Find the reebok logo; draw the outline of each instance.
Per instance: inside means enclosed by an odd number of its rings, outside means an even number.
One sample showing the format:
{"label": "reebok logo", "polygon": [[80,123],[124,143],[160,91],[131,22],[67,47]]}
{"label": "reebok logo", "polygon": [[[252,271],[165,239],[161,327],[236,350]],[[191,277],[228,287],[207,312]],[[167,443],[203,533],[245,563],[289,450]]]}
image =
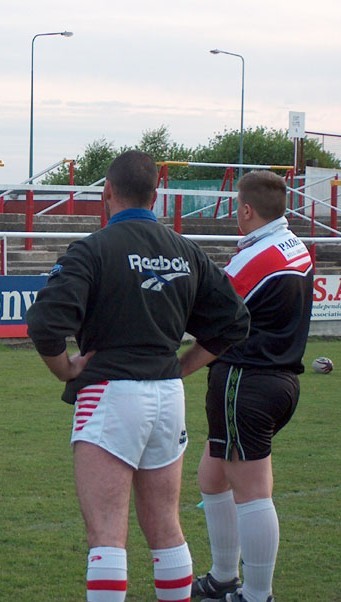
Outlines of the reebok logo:
{"label": "reebok logo", "polygon": [[[160,255],[154,258],[142,257],[137,254],[132,254],[127,256],[131,270],[135,270],[150,277],[142,283],[141,288],[148,289],[155,291],[161,291],[164,285],[169,285],[173,279],[181,277],[188,277],[191,272],[188,261],[187,261],[182,257],[177,257],[170,259]],[[171,273],[157,274],[158,271],[167,271]]]}
{"label": "reebok logo", "polygon": [[151,270],[151,272],[147,272],[147,274],[153,276],[142,283],[141,287],[145,289],[151,289],[155,291],[160,291],[164,285],[169,285],[170,281],[176,278],[180,277],[189,276],[189,273],[174,273],[166,274],[162,276],[154,274]]}
{"label": "reebok logo", "polygon": [[137,254],[133,254],[128,256],[130,267],[133,270],[137,269],[141,273],[146,271],[166,271],[185,272],[189,274],[191,272],[188,261],[184,260],[183,257],[177,257],[170,259],[160,255],[154,258],[142,257]]}
{"label": "reebok logo", "polygon": [[98,555],[94,555],[96,556],[92,556],[90,559],[90,562],[93,562],[97,560],[102,560],[102,556]]}

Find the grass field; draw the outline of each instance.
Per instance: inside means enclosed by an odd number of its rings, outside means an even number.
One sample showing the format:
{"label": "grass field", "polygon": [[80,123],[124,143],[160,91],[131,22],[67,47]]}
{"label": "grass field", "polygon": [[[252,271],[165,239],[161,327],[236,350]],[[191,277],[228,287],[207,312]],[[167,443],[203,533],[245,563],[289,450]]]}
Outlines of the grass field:
{"label": "grass field", "polygon": [[[84,602],[86,559],[87,551],[83,526],[74,492],[71,451],[69,445],[72,408],[60,401],[62,385],[51,376],[33,349],[0,346],[1,375],[0,502],[0,602]],[[293,420],[274,440],[273,458],[275,477],[274,499],[280,519],[281,542],[274,582],[275,602],[341,602],[340,455],[341,373],[341,341],[309,341],[305,357],[306,371],[301,378],[301,399]],[[195,574],[206,572],[211,565],[203,511],[196,506],[200,499],[196,476],[197,466],[206,437],[206,420],[204,410],[206,369],[185,380],[187,403],[187,424],[190,442],[186,453],[181,504],[181,518],[186,537],[192,552]],[[148,550],[138,529],[132,505],[128,547],[129,569],[128,602],[154,602],[152,567]],[[312,373],[311,361],[320,354],[333,358],[335,369],[329,376]]]}

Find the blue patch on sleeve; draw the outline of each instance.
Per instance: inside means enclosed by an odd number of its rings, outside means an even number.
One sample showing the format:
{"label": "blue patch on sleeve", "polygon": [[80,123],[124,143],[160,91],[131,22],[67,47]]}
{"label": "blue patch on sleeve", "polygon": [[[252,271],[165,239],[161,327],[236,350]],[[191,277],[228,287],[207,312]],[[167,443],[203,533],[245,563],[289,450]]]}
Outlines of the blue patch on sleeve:
{"label": "blue patch on sleeve", "polygon": [[58,275],[59,273],[63,268],[63,266],[62,265],[57,263],[52,268],[49,274],[48,280]]}

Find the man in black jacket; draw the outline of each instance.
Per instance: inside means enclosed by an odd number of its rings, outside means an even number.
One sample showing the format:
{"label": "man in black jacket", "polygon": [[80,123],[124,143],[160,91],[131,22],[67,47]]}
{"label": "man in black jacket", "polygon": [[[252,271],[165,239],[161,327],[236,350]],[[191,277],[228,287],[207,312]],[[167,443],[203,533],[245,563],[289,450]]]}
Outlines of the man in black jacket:
{"label": "man in black jacket", "polygon": [[[157,167],[149,156],[139,151],[129,151],[116,158],[109,167],[104,192],[109,221],[107,227],[73,244],[52,270],[45,288],[39,291],[36,301],[27,313],[28,331],[38,351],[52,372],[66,384],[63,400],[75,404],[72,438],[77,492],[86,527],[89,547],[87,578],[87,601],[92,602],[123,602],[126,596],[127,582],[126,546],[130,492],[133,485],[139,522],[152,552],[157,600],[189,600],[192,580],[191,557],[179,523],[178,509],[183,453],[187,444],[182,378],[213,360],[232,344],[242,341],[248,333],[249,317],[246,307],[225,276],[197,245],[158,223],[151,209],[157,182]],[[179,361],[177,353],[185,330],[197,340]],[[69,358],[65,340],[70,335],[76,335],[80,353]]]}

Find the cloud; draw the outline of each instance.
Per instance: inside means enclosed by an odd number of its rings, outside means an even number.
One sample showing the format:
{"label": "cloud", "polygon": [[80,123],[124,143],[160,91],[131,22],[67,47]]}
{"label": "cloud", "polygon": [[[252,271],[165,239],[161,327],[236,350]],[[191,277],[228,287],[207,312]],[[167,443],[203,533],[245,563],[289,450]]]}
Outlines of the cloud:
{"label": "cloud", "polygon": [[7,165],[0,170],[0,180],[17,180],[22,172],[26,176],[29,126],[31,46],[33,35],[43,32],[71,30],[75,35],[71,38],[56,36],[38,38],[35,43],[34,70],[35,162],[41,168],[46,161],[54,162],[65,155],[82,153],[87,144],[102,136],[120,145],[137,143],[143,131],[167,124],[174,140],[189,145],[204,144],[216,131],[239,128],[241,101],[241,61],[234,56],[209,54],[212,47],[241,54],[245,60],[245,127],[263,126],[286,129],[288,125],[288,110],[306,111],[306,125],[309,129],[341,132],[341,82],[338,75],[340,51],[339,0],[325,0],[323,5],[306,0],[288,0],[284,3],[275,3],[271,0],[243,0],[242,4],[236,0],[173,0],[169,6],[152,0],[127,0],[123,3],[102,0],[82,2],[31,0],[28,12],[22,10],[22,0],[12,0],[1,8],[2,35],[0,39],[2,92],[0,157]]}

